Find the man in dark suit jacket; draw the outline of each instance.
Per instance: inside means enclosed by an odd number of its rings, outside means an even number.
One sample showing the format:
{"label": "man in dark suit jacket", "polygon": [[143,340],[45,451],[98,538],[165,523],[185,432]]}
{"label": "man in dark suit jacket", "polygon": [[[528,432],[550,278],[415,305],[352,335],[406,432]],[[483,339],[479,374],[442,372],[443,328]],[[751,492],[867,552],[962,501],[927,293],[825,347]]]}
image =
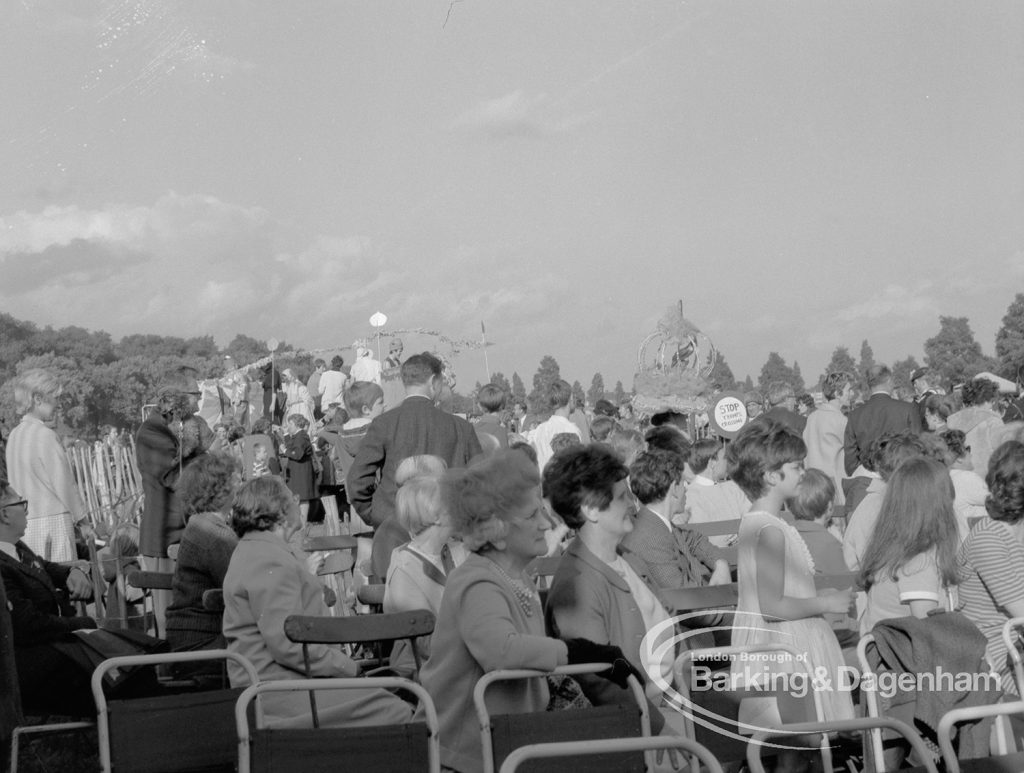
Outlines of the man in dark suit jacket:
{"label": "man in dark suit jacket", "polygon": [[425,454],[439,456],[450,467],[463,467],[482,450],[472,424],[437,408],[433,405],[443,386],[442,372],[443,364],[437,357],[427,352],[409,357],[401,366],[401,376],[407,395],[402,403],[372,421],[349,471],[346,484],[349,501],[364,520],[376,527],[395,514],[395,472],[401,461],[410,456]]}
{"label": "man in dark suit jacket", "polygon": [[69,636],[74,630],[97,627],[92,618],[75,615],[69,599],[85,599],[91,595],[92,583],[84,570],[50,562],[40,558],[21,541],[27,524],[27,503],[4,482],[0,499],[0,572],[10,612],[15,661],[21,698],[27,710],[86,717],[95,711],[89,685],[90,673],[68,655],[69,651],[77,645]]}
{"label": "man in dark suit jacket", "polygon": [[661,588],[697,587],[710,584],[725,584],[731,582],[730,568],[719,550],[702,535],[694,531],[674,527],[671,518],[685,501],[682,478],[683,462],[673,451],[653,450],[639,454],[630,469],[630,486],[642,505],[636,517],[633,530],[623,539],[622,547],[638,556],[649,566],[651,579]]}
{"label": "man in dark suit jacket", "polygon": [[845,471],[849,477],[864,462],[871,444],[884,434],[908,431],[919,434],[922,428],[920,412],[915,404],[894,399],[890,396],[894,386],[892,371],[886,365],[875,365],[866,373],[871,395],[867,402],[853,410],[848,419],[844,437]]}

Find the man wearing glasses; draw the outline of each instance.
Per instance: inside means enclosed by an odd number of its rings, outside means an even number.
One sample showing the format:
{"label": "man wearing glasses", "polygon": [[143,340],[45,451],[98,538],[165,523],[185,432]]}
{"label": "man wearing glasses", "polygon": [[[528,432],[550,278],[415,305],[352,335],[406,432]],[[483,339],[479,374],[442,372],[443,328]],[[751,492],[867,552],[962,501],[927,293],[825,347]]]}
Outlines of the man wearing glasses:
{"label": "man wearing glasses", "polygon": [[0,481],[0,571],[12,624],[15,662],[22,701],[28,710],[84,717],[94,711],[89,685],[89,672],[71,657],[77,644],[71,634],[75,629],[96,628],[96,621],[89,617],[76,616],[70,601],[88,599],[92,593],[92,584],[85,570],[47,561],[36,555],[22,540],[27,526],[28,504],[6,481]]}

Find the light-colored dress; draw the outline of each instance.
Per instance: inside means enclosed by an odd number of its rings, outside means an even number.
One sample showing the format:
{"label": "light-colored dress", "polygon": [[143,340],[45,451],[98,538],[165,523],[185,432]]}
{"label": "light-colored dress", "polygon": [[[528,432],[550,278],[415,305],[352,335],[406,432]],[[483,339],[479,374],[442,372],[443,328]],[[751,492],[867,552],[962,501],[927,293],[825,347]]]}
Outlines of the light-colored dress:
{"label": "light-colored dress", "polygon": [[293,414],[299,413],[309,422],[308,431],[311,437],[315,434],[316,423],[313,412],[314,402],[306,386],[299,381],[295,380],[287,383],[282,387],[286,396],[285,421]]}
{"label": "light-colored dress", "polygon": [[[801,681],[790,680],[797,691],[803,685],[809,700],[813,700],[812,691],[820,695],[824,720],[848,719],[854,716],[850,692],[839,688],[844,662],[841,649],[828,622],[822,616],[793,620],[766,619],[761,613],[758,596],[756,554],[761,532],[766,528],[777,528],[785,537],[785,559],[783,568],[783,595],[796,598],[811,598],[817,595],[814,579],[814,564],[811,553],[795,528],[779,518],[764,511],[753,511],[743,516],[739,533],[738,566],[738,602],[732,635],[733,646],[767,643],[784,644],[799,652],[800,662],[779,653],[768,653],[765,660],[736,661],[732,670],[741,677],[739,684],[753,684],[749,677],[784,684],[789,678],[781,675],[801,673],[808,667],[813,678],[809,685]],[[739,721],[762,727],[776,725],[782,722],[775,697],[756,697],[742,700]]]}
{"label": "light-colored dress", "polygon": [[10,485],[28,502],[28,525],[23,540],[36,554],[54,562],[63,562],[77,559],[73,524],[86,517],[86,508],[77,487],[69,461],[57,434],[36,417],[27,413],[9,435],[6,451],[6,459]]}

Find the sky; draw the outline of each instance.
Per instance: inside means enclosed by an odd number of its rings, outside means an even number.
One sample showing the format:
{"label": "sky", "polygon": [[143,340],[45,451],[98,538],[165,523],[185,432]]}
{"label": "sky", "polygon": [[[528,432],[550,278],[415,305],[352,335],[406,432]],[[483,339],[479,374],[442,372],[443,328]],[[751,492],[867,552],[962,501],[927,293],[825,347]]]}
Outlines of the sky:
{"label": "sky", "polygon": [[[479,340],[485,322],[489,368],[530,379],[544,354],[555,356],[564,377],[588,385],[594,372],[631,386],[638,346],[668,308],[682,300],[686,316],[712,339],[738,378],[756,375],[772,350],[813,378],[840,344],[857,356],[866,338],[879,362],[923,355],[923,342],[939,330],[939,315],[967,316],[986,354],[1024,275],[1024,5],[1013,2],[640,1],[354,0],[8,0],[0,33],[0,310],[38,324],[181,336],[212,334],[223,345],[239,332],[314,349],[342,346],[373,333],[368,317],[381,310],[391,329],[432,329],[454,339]],[[469,349],[454,358],[460,384],[486,380],[483,351]],[[406,351],[435,346],[428,336],[406,335]]]}

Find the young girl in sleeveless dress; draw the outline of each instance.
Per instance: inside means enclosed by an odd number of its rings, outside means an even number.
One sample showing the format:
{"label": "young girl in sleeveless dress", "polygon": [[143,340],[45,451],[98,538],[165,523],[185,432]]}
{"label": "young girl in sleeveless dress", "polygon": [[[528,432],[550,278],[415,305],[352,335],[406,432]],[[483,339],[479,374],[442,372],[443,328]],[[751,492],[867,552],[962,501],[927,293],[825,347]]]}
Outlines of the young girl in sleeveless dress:
{"label": "young girl in sleeveless dress", "polygon": [[[849,719],[854,716],[851,694],[841,683],[843,660],[841,649],[824,613],[846,613],[852,600],[852,590],[817,592],[814,580],[815,567],[811,553],[795,528],[780,516],[786,501],[795,496],[802,474],[806,447],[798,434],[775,422],[756,423],[744,429],[728,450],[733,479],[754,503],[740,525],[738,556],[738,602],[732,636],[732,645],[777,644],[795,650],[795,656],[780,650],[735,663],[733,669],[737,683],[755,691],[771,689],[770,695],[743,699],[739,708],[740,732],[750,733],[758,728],[813,719],[799,703],[820,698],[823,720]],[[803,752],[784,749],[779,753],[777,771],[796,771],[804,768]]]}

